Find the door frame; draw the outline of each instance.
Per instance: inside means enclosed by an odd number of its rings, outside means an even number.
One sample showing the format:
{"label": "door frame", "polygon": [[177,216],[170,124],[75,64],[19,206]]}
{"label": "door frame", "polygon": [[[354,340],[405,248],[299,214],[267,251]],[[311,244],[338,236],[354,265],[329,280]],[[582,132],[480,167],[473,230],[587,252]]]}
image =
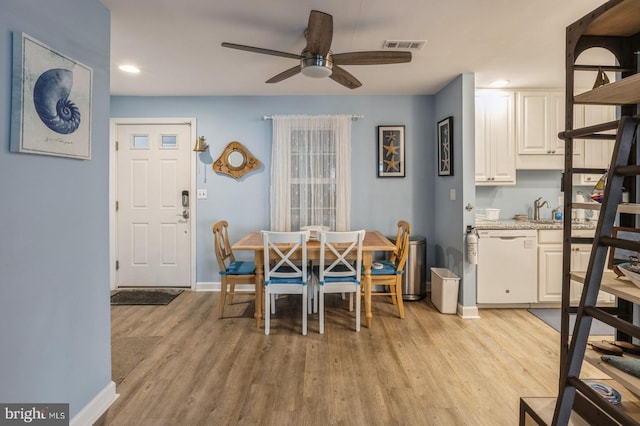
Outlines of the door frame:
{"label": "door frame", "polygon": [[[159,125],[186,124],[190,126],[190,135],[189,140],[195,143],[196,127],[196,118],[110,118],[109,156],[109,241],[110,247],[109,254],[110,290],[118,289],[115,281],[116,273],[116,248],[117,244],[116,213],[115,205],[116,201],[117,178],[116,146],[117,127],[121,124]],[[197,155],[192,155],[189,165],[190,187],[192,206],[190,210],[190,234],[191,238],[190,251],[190,270],[189,285],[191,290],[195,290],[196,276],[196,228],[197,218],[196,175],[195,177]]]}

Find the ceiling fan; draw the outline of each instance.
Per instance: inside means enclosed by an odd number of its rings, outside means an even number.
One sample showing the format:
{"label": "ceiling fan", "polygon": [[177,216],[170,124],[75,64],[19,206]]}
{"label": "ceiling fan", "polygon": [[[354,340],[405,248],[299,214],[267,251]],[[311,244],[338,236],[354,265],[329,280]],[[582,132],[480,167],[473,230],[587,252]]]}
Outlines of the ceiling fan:
{"label": "ceiling fan", "polygon": [[300,73],[314,78],[328,77],[340,84],[350,89],[355,89],[363,85],[360,81],[340,66],[345,65],[372,65],[402,63],[411,62],[411,52],[377,51],[370,51],[339,53],[333,54],[330,49],[333,33],[333,19],[331,15],[319,11],[311,10],[305,34],[307,42],[306,46],[299,55],[275,50],[224,42],[221,46],[229,48],[299,60],[300,64],[286,70],[269,79],[265,83],[277,83]]}

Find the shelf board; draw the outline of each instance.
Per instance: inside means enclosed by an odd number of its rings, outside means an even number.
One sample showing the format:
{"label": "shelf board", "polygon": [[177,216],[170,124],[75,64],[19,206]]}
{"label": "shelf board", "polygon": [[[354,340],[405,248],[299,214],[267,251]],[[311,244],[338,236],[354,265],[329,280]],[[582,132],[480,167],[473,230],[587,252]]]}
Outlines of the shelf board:
{"label": "shelf board", "polygon": [[[610,271],[605,271],[601,281],[600,290],[616,296],[625,300],[638,304],[640,304],[640,288],[634,285],[630,280],[625,277],[617,277],[615,273]],[[571,272],[571,278],[580,283],[584,284],[586,273],[584,272]]]}
{"label": "shelf board", "polygon": [[[622,203],[618,205],[618,213],[633,214],[640,214],[640,204],[630,203]],[[602,205],[600,203],[592,202],[586,202],[582,203],[572,203],[572,209],[600,210]]]}
{"label": "shelf board", "polygon": [[640,32],[640,22],[637,18],[640,14],[640,3],[636,1],[623,1],[605,11],[593,20],[584,31],[584,35],[601,36],[616,36],[627,37],[632,36]]}
{"label": "shelf board", "polygon": [[[539,416],[542,421],[548,426],[552,423],[556,402],[556,397],[522,397],[520,402],[526,406],[525,412],[532,412]],[[588,422],[574,412],[572,412],[569,421],[568,426],[589,426]],[[536,423],[530,418],[528,419],[521,419],[521,424],[528,425],[532,425]]]}
{"label": "shelf board", "polygon": [[592,104],[615,105],[627,105],[640,103],[640,73],[633,75],[597,88],[575,96],[573,101],[578,104]]}
{"label": "shelf board", "polygon": [[[627,373],[601,360],[602,355],[593,349],[587,348],[585,355],[585,360],[609,376],[635,395],[640,397],[640,378]],[[623,357],[627,357],[636,359],[638,358],[625,353]]]}
{"label": "shelf board", "polygon": [[[612,387],[620,392],[622,397],[621,403],[618,407],[625,413],[635,420],[640,419],[640,407],[637,394],[627,387],[621,382],[607,378],[608,379],[589,379]],[[524,413],[534,413],[547,425],[551,425],[556,404],[556,397],[520,397],[521,405],[524,405]],[[572,411],[569,420],[568,425],[573,426],[590,425],[595,423],[587,421],[574,411]],[[532,417],[521,419],[521,424],[528,425],[537,424]],[[590,365],[591,362],[585,358]],[[606,371],[605,375],[610,376]],[[594,367],[600,369],[598,365]]]}

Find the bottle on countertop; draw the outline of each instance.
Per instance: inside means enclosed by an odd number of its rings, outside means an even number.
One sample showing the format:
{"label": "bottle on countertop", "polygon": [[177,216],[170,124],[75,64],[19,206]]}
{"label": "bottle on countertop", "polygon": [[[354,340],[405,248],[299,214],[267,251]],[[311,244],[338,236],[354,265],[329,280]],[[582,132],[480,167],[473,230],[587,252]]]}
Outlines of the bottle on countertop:
{"label": "bottle on countertop", "polygon": [[552,219],[559,222],[563,220],[563,210],[564,198],[561,194],[558,198],[558,207],[553,210],[552,213]]}
{"label": "bottle on countertop", "polygon": [[[575,222],[576,222],[580,223],[585,222],[585,210],[583,209],[576,209],[575,211],[576,215]],[[584,193],[582,191],[578,191],[576,194],[576,203],[585,203],[586,201]]]}

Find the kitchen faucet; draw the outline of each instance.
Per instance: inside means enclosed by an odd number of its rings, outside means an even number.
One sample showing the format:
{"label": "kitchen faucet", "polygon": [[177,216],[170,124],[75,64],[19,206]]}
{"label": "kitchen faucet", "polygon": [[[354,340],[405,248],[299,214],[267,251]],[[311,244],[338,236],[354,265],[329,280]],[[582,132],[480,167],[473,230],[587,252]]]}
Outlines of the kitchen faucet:
{"label": "kitchen faucet", "polygon": [[548,201],[539,202],[543,198],[541,197],[540,197],[534,201],[534,220],[540,220],[540,208],[544,206],[546,203],[547,208],[551,208]]}

